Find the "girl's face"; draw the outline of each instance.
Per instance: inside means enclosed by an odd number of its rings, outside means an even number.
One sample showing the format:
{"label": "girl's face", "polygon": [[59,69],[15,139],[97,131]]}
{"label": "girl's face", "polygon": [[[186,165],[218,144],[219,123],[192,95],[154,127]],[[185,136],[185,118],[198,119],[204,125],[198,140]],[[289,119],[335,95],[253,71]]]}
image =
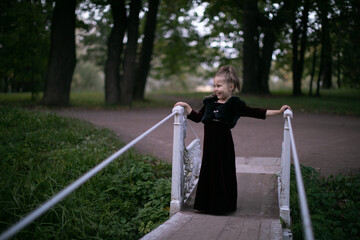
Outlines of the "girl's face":
{"label": "girl's face", "polygon": [[223,103],[225,103],[232,95],[233,90],[234,92],[234,85],[232,84],[227,83],[227,81],[223,78],[219,77],[215,77],[214,80],[214,91],[215,95],[219,98],[218,102]]}

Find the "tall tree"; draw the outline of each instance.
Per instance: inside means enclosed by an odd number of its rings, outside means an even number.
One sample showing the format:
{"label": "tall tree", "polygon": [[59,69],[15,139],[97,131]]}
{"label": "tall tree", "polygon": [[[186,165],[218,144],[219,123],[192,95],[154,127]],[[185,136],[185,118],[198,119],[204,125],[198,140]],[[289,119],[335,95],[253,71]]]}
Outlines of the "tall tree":
{"label": "tall tree", "polygon": [[0,91],[9,92],[32,92],[32,96],[43,89],[44,77],[44,73],[46,70],[48,54],[50,42],[50,36],[48,16],[51,15],[52,10],[51,3],[47,2],[42,3],[39,1],[17,1],[5,0],[0,2],[0,85]]}
{"label": "tall tree", "polygon": [[330,11],[330,3],[326,0],[319,0],[319,12],[321,24],[321,51],[320,58],[321,72],[319,72],[319,78],[322,84],[322,87],[328,89],[332,87],[332,45],[330,35],[330,21],[329,17]]}
{"label": "tall tree", "polygon": [[358,44],[360,37],[360,33],[359,29],[360,21],[359,17],[360,13],[360,1],[355,0],[343,1],[337,0],[336,2],[338,7],[340,11],[337,11],[338,15],[338,19],[341,24],[338,29],[339,30],[336,35],[342,47],[341,48],[342,52],[341,57],[341,70],[343,78],[343,83],[348,86],[355,88],[360,88],[360,68],[358,67],[359,63],[360,55],[360,47],[359,49]]}
{"label": "tall tree", "polygon": [[146,82],[150,68],[150,64],[152,55],[154,42],[157,19],[157,15],[160,0],[149,0],[149,10],[147,15],[145,28],[144,33],[144,37],[141,50],[139,62],[137,68],[136,82],[134,88],[134,99],[139,100],[144,100],[144,97]]}
{"label": "tall tree", "polygon": [[[184,76],[189,73],[196,74],[196,69],[204,59],[204,55],[200,52],[207,47],[206,43],[200,39],[198,32],[195,31],[195,27],[190,23],[194,20],[190,15],[192,2],[187,0],[180,0],[176,1],[170,0],[162,0],[159,8],[159,12],[157,20],[156,41],[154,47],[154,57],[153,66],[151,74],[155,79],[169,80],[170,79],[174,82],[176,86],[185,86],[183,79],[187,77]],[[210,50],[208,48],[208,53],[206,57],[208,61],[214,59],[209,55]]]}
{"label": "tall tree", "polygon": [[127,20],[126,13],[125,2],[116,0],[110,0],[111,11],[113,18],[113,27],[110,35],[108,39],[108,51],[107,58],[105,66],[105,100],[107,104],[115,104],[119,102],[120,98],[120,73],[121,55],[123,51],[123,40],[126,28],[126,24]]}
{"label": "tall tree", "polygon": [[311,66],[312,64],[310,75],[309,92],[309,96],[312,96],[313,94],[313,85],[315,73],[316,64],[317,56],[317,46],[315,45],[314,44],[313,51],[312,63]]}
{"label": "tall tree", "polygon": [[249,93],[269,93],[269,88],[268,84],[274,46],[280,33],[286,22],[289,15],[290,3],[289,1],[284,1],[283,4],[275,8],[271,2],[270,3],[266,2],[260,5],[264,8],[260,13],[259,8],[260,3],[256,0],[243,0],[243,30],[244,34],[243,53],[243,91]]}
{"label": "tall tree", "polygon": [[[146,1],[144,4],[140,1],[92,0],[93,6],[81,4],[80,8],[87,12],[90,12],[88,22],[92,30],[83,35],[83,42],[86,46],[87,52],[84,59],[95,61],[100,66],[105,66],[105,98],[107,104],[114,104],[119,103],[128,105],[131,104],[133,98],[143,100],[146,81],[150,68],[150,63],[153,49],[159,4],[159,0]],[[107,57],[104,53],[104,42],[106,42],[107,48]],[[100,18],[95,15],[96,11],[101,11]],[[138,51],[138,43],[142,43],[141,51]],[[146,21],[141,17],[146,15]]]}
{"label": "tall tree", "polygon": [[138,41],[139,14],[141,7],[141,0],[132,0],[130,4],[130,12],[128,25],[127,38],[127,43],[125,51],[124,62],[124,74],[123,79],[121,85],[121,90],[120,103],[126,105],[131,105],[133,98],[133,91],[135,79],[136,62]]}
{"label": "tall tree", "polygon": [[243,29],[244,33],[243,54],[243,91],[249,93],[257,93],[261,92],[261,85],[258,80],[259,64],[259,37],[257,15],[258,17],[258,11],[257,7],[258,3],[257,0],[244,0],[243,3]]}
{"label": "tall tree", "polygon": [[259,60],[259,68],[258,77],[258,81],[260,85],[261,92],[266,93],[270,93],[269,84],[270,72],[272,60],[272,57],[274,50],[276,39],[276,25],[275,23],[270,21],[267,27],[265,28],[264,29],[264,33],[263,46],[261,50],[261,57]]}
{"label": "tall tree", "polygon": [[[301,14],[296,10],[300,7],[296,4],[293,5],[297,8],[294,10],[294,14],[292,26],[292,58],[293,85],[293,95],[301,95],[301,84],[303,73],[305,57],[305,53],[307,40],[308,16],[309,15],[310,1],[308,0],[304,0]],[[301,21],[299,23],[299,17]],[[299,45],[299,40],[300,42],[300,48]]]}
{"label": "tall tree", "polygon": [[51,38],[50,53],[43,100],[44,104],[49,105],[67,105],[69,102],[70,90],[73,72],[76,64],[75,41],[75,22],[76,18],[75,14],[76,4],[76,0],[71,0],[67,1],[63,0],[57,0],[55,6],[51,27]]}

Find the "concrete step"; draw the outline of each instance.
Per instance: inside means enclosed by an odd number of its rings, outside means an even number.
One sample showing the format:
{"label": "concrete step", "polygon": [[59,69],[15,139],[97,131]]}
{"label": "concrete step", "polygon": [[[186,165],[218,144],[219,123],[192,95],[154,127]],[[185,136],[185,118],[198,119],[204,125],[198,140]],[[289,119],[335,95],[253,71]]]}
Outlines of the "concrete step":
{"label": "concrete step", "polygon": [[255,173],[272,174],[276,174],[280,172],[281,170],[281,160],[280,158],[260,157],[236,157],[236,171],[239,173]]}
{"label": "concrete step", "polygon": [[153,231],[143,237],[142,240],[188,240],[192,239],[201,240],[210,240],[214,239],[223,240],[228,239],[253,240],[273,240],[282,239],[282,230],[280,221],[277,219],[254,217],[226,216],[220,216],[199,214],[188,212],[179,212],[170,219]]}

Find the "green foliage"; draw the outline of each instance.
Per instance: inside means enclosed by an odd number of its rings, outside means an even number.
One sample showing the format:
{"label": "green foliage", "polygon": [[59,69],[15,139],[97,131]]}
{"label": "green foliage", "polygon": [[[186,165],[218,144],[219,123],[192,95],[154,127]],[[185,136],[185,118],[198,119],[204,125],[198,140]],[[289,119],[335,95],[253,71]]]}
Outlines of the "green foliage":
{"label": "green foliage", "polygon": [[76,91],[77,90],[83,90],[81,91],[88,90],[95,90],[100,91],[98,90],[103,90],[104,85],[104,81],[101,77],[99,73],[101,72],[98,66],[94,65],[90,61],[86,62],[82,61],[78,61],[74,72],[71,89]]}
{"label": "green foliage", "polygon": [[199,66],[201,61],[200,59],[202,54],[200,52],[204,50],[203,46],[192,22],[193,22],[195,17],[191,15],[189,11],[193,4],[189,1],[177,1],[165,0],[160,2],[157,24],[156,41],[154,47],[154,52],[153,56],[154,62],[154,66],[152,72],[152,76],[157,79],[164,79],[168,80],[172,77],[177,81],[183,82],[187,72],[188,73],[196,74],[196,70]]}
{"label": "green foliage", "polygon": [[0,6],[2,12],[0,15],[0,55],[2,56],[0,59],[0,92],[15,92],[30,91],[34,93],[42,91],[47,64],[48,52],[50,44],[50,35],[48,18],[52,15],[51,1],[47,1],[43,3],[39,1],[1,1]]}
{"label": "green foliage", "polygon": [[360,33],[358,30],[358,26],[360,23],[358,16],[360,12],[360,6],[359,1],[353,0],[347,1],[336,1],[332,8],[331,28],[334,47],[333,53],[337,58],[335,63],[343,75],[343,84],[355,88],[360,88],[360,70],[358,67],[358,60],[360,56],[360,51],[357,46]]}
{"label": "green foliage", "polygon": [[87,61],[95,64],[98,66],[103,67],[106,61],[107,47],[107,40],[110,34],[111,30],[112,22],[112,18],[110,8],[108,1],[98,0],[100,1],[84,1],[79,4],[78,11],[81,13],[87,13],[86,15],[78,16],[82,21],[83,25],[81,26],[81,30],[78,35],[79,41],[78,48],[83,50],[82,52],[78,52],[78,58],[83,61],[87,62]]}
{"label": "green foliage", "polygon": [[[335,176],[331,176],[327,178],[320,178],[318,173],[312,168],[302,166],[301,170],[303,177],[314,233],[316,239],[359,239],[359,234],[360,224],[358,220],[360,213],[360,204],[359,200],[360,192],[360,174],[347,176],[339,174]],[[292,167],[291,172],[290,200],[292,225],[291,228],[294,235],[294,239],[303,239],[302,230],[301,216],[298,199],[296,185],[294,169]]]}
{"label": "green foliage", "polygon": [[[113,133],[107,130],[95,128],[91,125],[81,121],[64,118],[51,113],[29,112],[16,108],[0,108],[0,232],[4,230],[90,169],[119,149],[122,145]],[[23,239],[137,239],[166,220],[169,214],[170,190],[170,166],[148,156],[142,156],[133,151],[129,151],[107,167],[78,189],[18,234],[16,238]]]}

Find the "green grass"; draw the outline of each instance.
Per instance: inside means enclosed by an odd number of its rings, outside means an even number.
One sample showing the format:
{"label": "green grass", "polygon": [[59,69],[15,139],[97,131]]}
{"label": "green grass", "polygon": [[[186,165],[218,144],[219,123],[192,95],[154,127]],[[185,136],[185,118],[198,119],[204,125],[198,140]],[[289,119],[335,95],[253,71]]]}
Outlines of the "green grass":
{"label": "green grass", "polygon": [[275,108],[284,104],[288,104],[293,108],[295,112],[314,112],[335,114],[360,116],[360,90],[347,90],[323,90],[321,96],[319,97],[300,96],[296,97],[287,94],[279,92],[274,94],[274,96],[261,98],[257,97],[247,96],[244,97],[248,103],[258,106],[265,106],[265,108]]}
{"label": "green grass", "polygon": [[[123,146],[118,140],[114,133],[104,129],[98,129],[87,123],[62,117],[49,113],[29,111],[18,108],[0,107],[0,231],[2,232],[32,210]],[[167,219],[169,215],[170,189],[170,165],[161,162],[153,157],[141,155],[133,151],[129,151],[107,167],[57,205],[15,236],[19,239],[137,239]]]}
{"label": "green grass", "polygon": [[[282,92],[280,91],[274,92],[270,95],[255,95],[241,94],[240,97],[250,106],[272,109],[278,109],[281,105],[286,104],[290,105],[295,112],[314,112],[335,114],[356,116],[360,116],[360,90],[356,89],[335,89],[331,90],[321,90],[321,97],[310,97],[306,95],[295,97],[291,95],[291,92]],[[181,100],[201,103],[202,99],[210,94],[201,92],[174,93],[162,92],[147,94],[145,101],[135,101],[131,107],[116,105],[106,106],[104,101],[105,97],[103,92],[72,92],[70,96],[70,107],[77,108],[102,109],[125,109],[134,108],[138,109],[149,108],[172,108],[175,102]],[[30,93],[5,94],[0,94],[0,106],[17,106],[35,108],[43,107],[41,104],[42,95],[40,93],[32,102]]]}
{"label": "green grass", "polygon": [[[323,240],[352,239],[359,239],[360,233],[360,224],[359,220],[360,212],[360,204],[359,200],[360,192],[360,174],[352,175],[338,175],[325,178],[321,178],[319,173],[312,168],[302,166],[301,170],[303,177],[308,203],[315,239]],[[294,240],[303,239],[301,216],[296,186],[294,170],[293,167],[291,171],[290,194],[291,217],[292,223],[291,229],[293,233]]]}
{"label": "green grass", "polygon": [[[127,106],[115,105],[105,105],[105,96],[104,92],[79,91],[75,91],[70,93],[70,102],[68,107],[76,108],[97,109],[118,109],[141,108],[149,108],[166,107],[170,107],[171,105],[169,102],[163,101],[163,99],[156,97],[149,96],[143,101],[134,101],[131,107]],[[0,106],[5,106],[29,108],[46,108],[42,104],[42,94],[36,95],[35,99],[32,99],[31,93],[0,93]]]}

